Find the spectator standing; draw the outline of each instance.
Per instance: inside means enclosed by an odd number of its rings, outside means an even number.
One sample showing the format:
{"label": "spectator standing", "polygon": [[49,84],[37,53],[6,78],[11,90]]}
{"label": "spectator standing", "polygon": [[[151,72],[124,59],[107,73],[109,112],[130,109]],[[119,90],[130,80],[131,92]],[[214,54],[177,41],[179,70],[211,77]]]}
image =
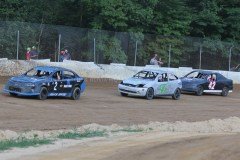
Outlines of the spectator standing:
{"label": "spectator standing", "polygon": [[65,51],[61,50],[63,51],[60,51],[59,62],[63,62],[64,58]]}
{"label": "spectator standing", "polygon": [[33,46],[31,52],[30,50],[30,55],[31,59],[38,59],[38,53],[35,46]]}
{"label": "spectator standing", "polygon": [[30,60],[31,56],[30,51],[31,53],[31,48],[29,46],[27,49],[26,56],[26,60]]}
{"label": "spectator standing", "polygon": [[67,60],[71,60],[71,55],[67,49],[65,49],[64,59]]}
{"label": "spectator standing", "polygon": [[163,63],[161,60],[162,59],[157,57],[159,56],[157,54],[153,54],[155,55],[151,58],[150,63],[152,65],[158,65],[160,68]]}

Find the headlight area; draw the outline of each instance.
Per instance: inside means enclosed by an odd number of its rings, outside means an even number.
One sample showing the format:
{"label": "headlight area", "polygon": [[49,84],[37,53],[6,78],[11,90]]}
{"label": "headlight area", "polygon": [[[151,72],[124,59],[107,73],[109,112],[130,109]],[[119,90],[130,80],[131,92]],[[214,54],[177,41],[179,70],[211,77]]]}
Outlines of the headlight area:
{"label": "headlight area", "polygon": [[35,84],[33,83],[26,83],[25,86],[30,88],[33,89],[35,88]]}
{"label": "headlight area", "polygon": [[144,84],[139,84],[135,86],[138,88],[142,88],[146,85]]}

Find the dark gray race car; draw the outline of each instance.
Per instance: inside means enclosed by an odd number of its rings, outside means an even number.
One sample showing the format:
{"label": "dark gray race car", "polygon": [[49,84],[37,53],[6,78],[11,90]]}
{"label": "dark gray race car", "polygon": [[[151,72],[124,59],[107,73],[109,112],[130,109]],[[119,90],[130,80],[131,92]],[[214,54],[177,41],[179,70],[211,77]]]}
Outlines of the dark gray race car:
{"label": "dark gray race car", "polygon": [[197,95],[200,96],[204,93],[219,93],[223,96],[227,96],[229,92],[232,92],[233,88],[233,82],[232,80],[225,77],[219,73],[217,72],[205,71],[201,70],[197,70],[191,72],[185,76],[181,78],[182,82],[182,91],[193,92]]}

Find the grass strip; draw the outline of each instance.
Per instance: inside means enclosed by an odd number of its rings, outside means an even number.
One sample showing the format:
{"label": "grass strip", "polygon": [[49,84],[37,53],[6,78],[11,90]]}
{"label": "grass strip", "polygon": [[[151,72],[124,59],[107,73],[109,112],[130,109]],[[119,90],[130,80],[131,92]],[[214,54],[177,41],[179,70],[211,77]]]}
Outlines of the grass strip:
{"label": "grass strip", "polygon": [[32,146],[37,146],[41,145],[50,144],[54,141],[53,140],[45,139],[34,138],[32,139],[23,138],[20,138],[13,140],[14,139],[10,140],[6,140],[0,141],[0,151],[8,150],[8,149],[16,147],[19,148],[24,148]]}
{"label": "grass strip", "polygon": [[59,135],[58,134],[58,138],[63,139],[78,139],[85,138],[98,137],[102,137],[106,135],[108,135],[103,131],[87,131],[83,133],[75,132],[71,132],[63,133]]}
{"label": "grass strip", "polygon": [[126,129],[121,129],[112,131],[113,133],[120,132],[129,132],[133,133],[138,132],[142,132],[145,130],[141,129],[136,129],[124,128]]}

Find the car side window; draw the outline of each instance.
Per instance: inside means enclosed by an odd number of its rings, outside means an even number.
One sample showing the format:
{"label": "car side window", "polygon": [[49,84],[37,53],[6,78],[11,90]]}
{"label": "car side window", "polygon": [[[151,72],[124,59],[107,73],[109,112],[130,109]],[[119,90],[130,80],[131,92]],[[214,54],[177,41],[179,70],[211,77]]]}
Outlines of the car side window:
{"label": "car side window", "polygon": [[158,80],[158,82],[164,82],[168,81],[168,77],[167,73],[166,73],[159,75]]}
{"label": "car side window", "polygon": [[72,72],[68,71],[64,71],[63,74],[63,79],[70,79],[75,78],[75,74]]}
{"label": "car side window", "polygon": [[175,75],[171,74],[169,74],[169,81],[173,81],[178,79]]}
{"label": "car side window", "polygon": [[62,80],[62,76],[61,71],[58,71],[54,73],[52,77],[53,79],[58,80]]}

